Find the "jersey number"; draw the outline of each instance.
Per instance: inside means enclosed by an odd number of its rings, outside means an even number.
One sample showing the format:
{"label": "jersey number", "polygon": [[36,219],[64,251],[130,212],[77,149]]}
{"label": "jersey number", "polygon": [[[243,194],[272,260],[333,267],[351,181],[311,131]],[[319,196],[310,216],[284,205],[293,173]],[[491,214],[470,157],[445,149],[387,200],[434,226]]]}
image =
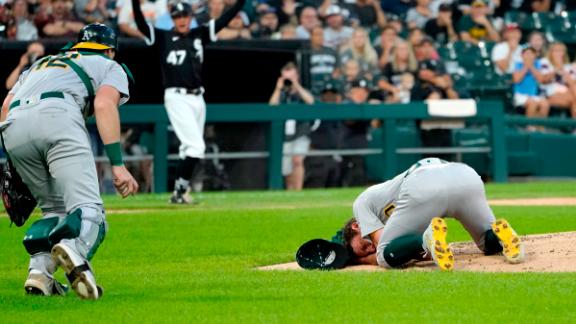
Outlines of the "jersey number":
{"label": "jersey number", "polygon": [[37,70],[54,67],[63,68],[65,69],[69,66],[63,62],[63,61],[71,59],[75,59],[79,57],[81,55],[78,53],[68,53],[67,55],[63,56],[49,56],[41,60],[39,64],[37,65],[36,70]]}
{"label": "jersey number", "polygon": [[186,57],[186,51],[184,50],[172,50],[168,55],[166,61],[168,63],[172,65],[177,66],[182,65]]}

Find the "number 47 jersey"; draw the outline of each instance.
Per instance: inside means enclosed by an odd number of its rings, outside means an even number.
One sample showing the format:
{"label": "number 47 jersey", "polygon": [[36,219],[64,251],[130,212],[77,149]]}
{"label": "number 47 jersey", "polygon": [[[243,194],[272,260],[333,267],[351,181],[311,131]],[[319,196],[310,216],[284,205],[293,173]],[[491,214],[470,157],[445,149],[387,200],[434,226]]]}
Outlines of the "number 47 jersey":
{"label": "number 47 jersey", "polygon": [[210,20],[208,24],[197,28],[191,29],[190,32],[184,35],[176,32],[174,30],[168,31],[153,28],[153,33],[151,39],[147,41],[150,46],[152,42],[157,47],[160,54],[163,81],[165,88],[176,87],[195,89],[202,87],[201,71],[204,58],[204,46],[216,40],[214,20]]}
{"label": "number 47 jersey", "polygon": [[85,107],[88,91],[85,85],[76,72],[65,63],[66,60],[71,60],[83,69],[89,77],[96,93],[101,86],[106,85],[111,86],[120,92],[121,96],[120,105],[129,100],[128,79],[126,73],[117,62],[100,53],[71,51],[64,53],[45,57],[36,62],[27,70],[22,73],[17,83],[10,92],[15,98],[11,101],[19,100],[24,101],[37,99],[45,92],[61,92],[70,95],[81,110]]}

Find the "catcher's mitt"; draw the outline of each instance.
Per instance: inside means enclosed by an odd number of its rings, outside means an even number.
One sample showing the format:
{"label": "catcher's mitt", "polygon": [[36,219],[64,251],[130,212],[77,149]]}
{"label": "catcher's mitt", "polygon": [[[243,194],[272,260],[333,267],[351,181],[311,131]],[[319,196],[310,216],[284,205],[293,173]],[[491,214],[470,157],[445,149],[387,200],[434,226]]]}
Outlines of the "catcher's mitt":
{"label": "catcher's mitt", "polygon": [[299,266],[305,269],[311,269],[330,270],[344,268],[348,260],[348,254],[343,245],[320,239],[314,239],[303,244],[298,250],[296,254],[296,259]]}
{"label": "catcher's mitt", "polygon": [[25,223],[36,206],[37,202],[26,185],[23,182],[21,178],[12,165],[9,159],[8,159],[1,176],[1,188],[3,204],[10,219],[16,226],[21,227]]}

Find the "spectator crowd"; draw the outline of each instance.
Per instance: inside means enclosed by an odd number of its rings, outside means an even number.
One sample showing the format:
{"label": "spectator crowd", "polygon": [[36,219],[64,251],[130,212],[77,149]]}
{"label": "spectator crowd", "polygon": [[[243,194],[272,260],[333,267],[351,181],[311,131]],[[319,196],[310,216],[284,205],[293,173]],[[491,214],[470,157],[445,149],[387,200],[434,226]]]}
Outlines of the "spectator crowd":
{"label": "spectator crowd", "polygon": [[[266,39],[275,40],[302,39],[310,41],[310,84],[309,89],[302,88],[295,73],[283,71],[270,101],[274,104],[290,102],[371,103],[406,103],[431,99],[451,99],[477,97],[484,94],[484,90],[499,90],[498,96],[506,98],[512,112],[524,114],[529,117],[546,117],[554,110],[576,119],[576,66],[573,49],[576,44],[576,0],[281,0],[253,0],[217,35],[220,40],[243,39]],[[122,37],[143,38],[135,25],[130,0],[0,0],[0,40],[36,41],[51,38],[73,38],[86,23],[101,22],[114,27]],[[219,16],[237,0],[141,0],[142,11],[148,22],[161,29],[171,29],[173,24],[168,11],[175,1],[188,1],[195,12],[190,27],[199,26]],[[288,182],[296,188],[302,187],[302,161],[298,142],[294,139],[310,130],[311,125],[293,124],[287,142],[294,154],[292,161],[285,162]],[[378,127],[378,123],[344,122],[344,143],[339,148],[366,146],[366,128]],[[37,41],[22,57],[19,65],[5,84],[9,88],[19,73],[44,52]],[[333,147],[325,138],[325,134],[334,131],[336,125],[325,123],[313,129],[311,146],[317,148]]]}
{"label": "spectator crowd", "polygon": [[[576,116],[576,91],[574,84],[576,69],[572,63],[571,52],[561,38],[555,37],[554,31],[576,34],[572,21],[576,0],[386,0],[252,0],[218,35],[219,39],[309,39],[311,43],[310,58],[311,92],[318,97],[327,83],[336,84],[344,95],[354,81],[364,80],[370,92],[369,97],[372,102],[403,103],[426,99],[471,97],[467,81],[486,81],[473,78],[495,74],[508,81],[511,105],[525,111],[528,116],[546,116],[551,106],[568,111],[572,116]],[[72,38],[86,23],[99,22],[115,27],[122,37],[142,38],[135,25],[130,0],[0,0],[0,39],[31,41],[53,38]],[[147,20],[158,28],[169,29],[174,27],[168,11],[174,1],[189,1],[195,13],[190,27],[195,27],[221,15],[236,0],[141,0],[142,9]],[[24,57],[20,63],[20,71],[28,62]],[[521,19],[527,17],[531,19],[529,25]],[[465,54],[477,51],[477,56]],[[469,58],[472,63],[461,62]]]}

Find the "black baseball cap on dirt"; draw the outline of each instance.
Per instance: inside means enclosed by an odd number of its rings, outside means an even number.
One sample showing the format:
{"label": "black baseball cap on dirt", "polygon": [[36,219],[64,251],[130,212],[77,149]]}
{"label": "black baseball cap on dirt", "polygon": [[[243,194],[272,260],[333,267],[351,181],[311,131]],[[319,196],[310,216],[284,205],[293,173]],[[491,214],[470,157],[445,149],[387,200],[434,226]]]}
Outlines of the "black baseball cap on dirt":
{"label": "black baseball cap on dirt", "polygon": [[298,250],[296,254],[296,259],[299,266],[308,270],[331,270],[344,268],[348,262],[349,256],[346,249],[343,245],[322,239],[313,239],[303,244]]}

